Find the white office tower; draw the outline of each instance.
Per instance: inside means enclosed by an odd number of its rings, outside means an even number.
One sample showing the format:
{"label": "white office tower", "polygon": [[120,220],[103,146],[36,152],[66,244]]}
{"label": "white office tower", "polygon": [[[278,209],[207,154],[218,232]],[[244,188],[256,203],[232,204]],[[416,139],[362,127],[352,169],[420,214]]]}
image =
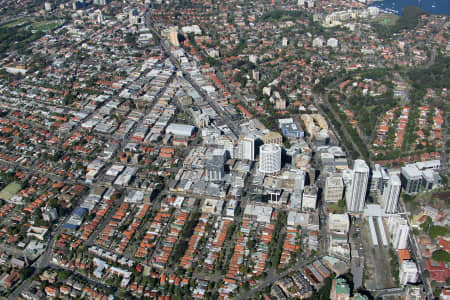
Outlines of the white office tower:
{"label": "white office tower", "polygon": [[354,161],[354,166],[352,172],[351,180],[349,184],[346,188],[346,200],[347,210],[351,212],[360,212],[363,210],[365,202],[368,185],[369,174],[370,170],[368,166],[364,160],[358,159]]}
{"label": "white office tower", "polygon": [[388,217],[388,229],[391,240],[392,245],[394,249],[406,249],[408,246],[408,237],[410,228],[409,227],[406,219],[403,218],[398,215],[394,216]]}
{"label": "white office tower", "polygon": [[324,198],[326,202],[336,203],[337,202],[343,198],[344,189],[344,185],[342,177],[338,176],[330,176],[326,178],[324,196]]}
{"label": "white office tower", "polygon": [[404,260],[401,265],[400,268],[399,277],[401,286],[402,285],[406,285],[409,283],[416,283],[418,279],[418,269],[416,263],[410,260]]}
{"label": "white office tower", "polygon": [[281,149],[280,145],[276,144],[265,144],[260,147],[260,154],[259,171],[264,174],[271,174],[279,172],[281,169]]}
{"label": "white office tower", "polygon": [[383,206],[385,210],[385,212],[391,214],[396,212],[401,189],[401,181],[399,176],[395,174],[392,174],[389,179],[387,186],[383,194]]}
{"label": "white office tower", "polygon": [[238,145],[238,158],[244,160],[255,160],[255,150],[254,143],[255,145],[255,140],[253,136],[247,136],[245,137],[240,139]]}

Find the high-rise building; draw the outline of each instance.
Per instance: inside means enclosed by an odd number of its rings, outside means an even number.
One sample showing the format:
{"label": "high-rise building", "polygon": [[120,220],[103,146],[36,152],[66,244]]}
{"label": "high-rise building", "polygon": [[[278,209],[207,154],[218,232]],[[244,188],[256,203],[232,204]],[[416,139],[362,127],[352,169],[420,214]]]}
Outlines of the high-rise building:
{"label": "high-rise building", "polygon": [[281,169],[281,149],[280,145],[276,144],[265,144],[260,147],[260,153],[259,172],[266,174],[278,173]]}
{"label": "high-rise building", "polygon": [[211,181],[221,181],[223,178],[225,174],[224,173],[224,167],[225,157],[226,153],[224,149],[216,149],[213,154],[213,155],[206,163],[206,168],[208,179]]}
{"label": "high-rise building", "polygon": [[341,176],[330,176],[326,178],[324,194],[324,198],[326,202],[330,202],[335,203],[337,202],[343,198],[344,188],[344,184]]}
{"label": "high-rise building", "polygon": [[294,179],[294,185],[293,192],[290,199],[290,208],[293,209],[301,209],[302,207],[302,201],[303,193],[305,182],[305,172],[301,170],[297,170],[297,172]]}
{"label": "high-rise building", "polygon": [[396,211],[401,189],[401,181],[398,175],[392,174],[394,175],[391,175],[388,181],[387,186],[383,193],[383,206],[385,210],[386,213],[395,213]]}
{"label": "high-rise building", "polygon": [[372,170],[370,178],[370,183],[369,192],[373,197],[377,197],[381,192],[383,185],[383,181],[381,169],[381,166],[377,164],[373,170]]}
{"label": "high-rise building", "polygon": [[352,172],[351,179],[346,189],[346,200],[347,210],[351,212],[360,212],[363,210],[365,202],[368,185],[369,173],[370,169],[364,160],[358,159],[354,161],[354,166]]}
{"label": "high-rise building", "polygon": [[240,139],[238,145],[237,158],[244,160],[255,160],[255,138],[252,136],[247,136],[245,137]]}
{"label": "high-rise building", "polygon": [[404,260],[401,265],[400,268],[399,277],[401,286],[402,285],[406,285],[409,283],[416,283],[418,279],[418,269],[416,264],[412,261],[408,260]]}
{"label": "high-rise building", "polygon": [[403,218],[398,215],[389,217],[388,222],[388,229],[391,240],[392,245],[394,249],[406,249],[408,246],[408,237],[410,229],[408,225],[407,220]]}
{"label": "high-rise building", "polygon": [[422,172],[414,165],[409,165],[401,168],[401,180],[405,194],[414,194],[420,192],[422,188],[423,181]]}

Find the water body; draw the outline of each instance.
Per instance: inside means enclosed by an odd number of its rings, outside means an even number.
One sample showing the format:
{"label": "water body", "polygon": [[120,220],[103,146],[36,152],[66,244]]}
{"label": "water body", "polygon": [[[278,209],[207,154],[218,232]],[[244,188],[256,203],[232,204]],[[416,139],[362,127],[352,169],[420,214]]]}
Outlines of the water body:
{"label": "water body", "polygon": [[377,1],[369,6],[375,6],[393,13],[400,15],[402,14],[402,10],[404,6],[416,6],[431,14],[443,14],[450,15],[450,0],[385,0],[381,1]]}

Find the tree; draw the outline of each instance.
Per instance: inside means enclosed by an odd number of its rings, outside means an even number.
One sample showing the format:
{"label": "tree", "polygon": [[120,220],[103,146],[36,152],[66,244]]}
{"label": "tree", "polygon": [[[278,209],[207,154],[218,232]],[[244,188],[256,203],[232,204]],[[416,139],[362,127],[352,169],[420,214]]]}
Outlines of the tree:
{"label": "tree", "polygon": [[435,261],[449,263],[450,261],[450,254],[444,250],[437,250],[433,252],[432,257]]}

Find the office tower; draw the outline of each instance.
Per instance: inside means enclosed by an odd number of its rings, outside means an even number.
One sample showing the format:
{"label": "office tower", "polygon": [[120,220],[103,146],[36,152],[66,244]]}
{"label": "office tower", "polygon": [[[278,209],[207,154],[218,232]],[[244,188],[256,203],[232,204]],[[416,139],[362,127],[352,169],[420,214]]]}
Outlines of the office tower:
{"label": "office tower", "polygon": [[360,212],[363,210],[365,202],[367,189],[368,185],[369,173],[370,169],[364,160],[358,159],[354,161],[354,166],[352,171],[351,180],[346,190],[346,200],[347,210],[351,212]]}
{"label": "office tower", "polygon": [[423,180],[422,173],[415,165],[409,165],[401,168],[401,180],[404,190],[405,194],[413,194],[417,193],[421,191],[422,187]]}
{"label": "office tower", "polygon": [[408,246],[408,237],[410,229],[406,220],[400,216],[396,215],[396,216],[389,217],[388,222],[388,228],[389,234],[391,238],[391,242],[394,249],[406,249]]}
{"label": "office tower", "polygon": [[260,153],[259,172],[266,174],[278,173],[281,169],[281,147],[277,144],[265,144],[260,147]]}
{"label": "office tower", "polygon": [[255,160],[255,140],[253,136],[247,136],[245,137],[240,139],[238,145],[238,158],[244,160]]}
{"label": "office tower", "polygon": [[386,213],[395,213],[396,211],[401,189],[401,182],[399,176],[394,174],[390,176],[386,189],[384,190],[383,197],[383,206],[385,210]]}
{"label": "office tower", "polygon": [[344,184],[341,176],[330,176],[326,178],[324,196],[325,202],[331,202],[335,203],[342,199],[343,198],[344,188]]}

